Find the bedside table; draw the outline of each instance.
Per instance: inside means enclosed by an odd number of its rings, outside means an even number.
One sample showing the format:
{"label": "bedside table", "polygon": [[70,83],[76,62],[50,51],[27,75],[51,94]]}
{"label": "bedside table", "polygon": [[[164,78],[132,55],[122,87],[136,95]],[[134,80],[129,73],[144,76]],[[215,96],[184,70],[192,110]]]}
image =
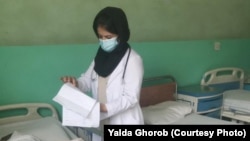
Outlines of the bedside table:
{"label": "bedside table", "polygon": [[221,118],[221,111],[223,99],[223,90],[211,87],[198,85],[193,85],[191,86],[187,86],[178,88],[177,93],[177,100],[182,101],[188,102],[192,107],[193,108],[193,112],[199,114],[204,115],[215,118]]}
{"label": "bedside table", "polygon": [[250,82],[245,82],[243,88],[245,90],[250,90]]}

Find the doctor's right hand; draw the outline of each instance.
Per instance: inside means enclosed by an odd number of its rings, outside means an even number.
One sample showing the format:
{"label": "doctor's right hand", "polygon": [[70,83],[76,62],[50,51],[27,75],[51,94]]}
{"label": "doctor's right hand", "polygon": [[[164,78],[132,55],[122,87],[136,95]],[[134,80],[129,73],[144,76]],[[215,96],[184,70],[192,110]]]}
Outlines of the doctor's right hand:
{"label": "doctor's right hand", "polygon": [[69,76],[65,76],[61,77],[62,82],[65,83],[70,83],[76,87],[78,87],[78,83],[75,77]]}

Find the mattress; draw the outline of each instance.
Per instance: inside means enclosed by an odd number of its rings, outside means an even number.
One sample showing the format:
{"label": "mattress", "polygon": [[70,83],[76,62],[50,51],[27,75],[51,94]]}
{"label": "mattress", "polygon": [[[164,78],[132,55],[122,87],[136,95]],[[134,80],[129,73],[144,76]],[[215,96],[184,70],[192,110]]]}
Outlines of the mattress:
{"label": "mattress", "polygon": [[229,90],[225,92],[224,93],[224,98],[223,103],[224,101],[223,108],[224,110],[244,114],[249,114],[250,116],[250,91],[243,90],[239,90],[239,89],[237,90]]}
{"label": "mattress", "polygon": [[177,125],[175,124],[190,125],[216,125],[223,124],[221,125],[234,124],[238,124],[236,123],[227,121],[214,118],[210,117],[197,114],[193,113],[191,114],[190,114],[186,116],[185,117],[178,120],[171,124]]}
{"label": "mattress", "polygon": [[26,135],[31,135],[43,141],[69,141],[74,139],[77,138],[71,131],[66,128],[62,126],[60,122],[56,119],[52,117],[44,117],[46,118],[42,118],[28,121],[13,123],[2,125],[0,125],[0,139],[5,136],[10,134],[14,132],[18,132],[19,134]]}

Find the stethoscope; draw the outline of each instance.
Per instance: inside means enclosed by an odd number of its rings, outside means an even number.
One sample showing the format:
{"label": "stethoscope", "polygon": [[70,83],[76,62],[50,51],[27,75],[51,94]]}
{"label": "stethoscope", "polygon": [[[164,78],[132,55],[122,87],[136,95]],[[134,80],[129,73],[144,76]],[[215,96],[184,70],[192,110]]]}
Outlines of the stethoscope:
{"label": "stethoscope", "polygon": [[[122,78],[123,85],[125,83],[124,78],[125,78],[125,74],[127,66],[127,65],[129,58],[131,50],[130,46],[129,49],[128,47],[129,51],[126,61],[123,73]],[[94,73],[94,68],[91,73],[91,80],[94,81],[97,79],[97,73]]]}

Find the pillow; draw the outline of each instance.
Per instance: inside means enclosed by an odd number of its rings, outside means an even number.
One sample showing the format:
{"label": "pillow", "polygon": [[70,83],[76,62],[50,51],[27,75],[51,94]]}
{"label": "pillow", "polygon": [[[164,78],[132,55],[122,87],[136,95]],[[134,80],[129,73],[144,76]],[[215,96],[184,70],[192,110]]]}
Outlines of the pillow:
{"label": "pillow", "polygon": [[154,105],[152,105],[147,107],[143,107],[142,110],[145,124],[169,124],[174,122],[184,117],[192,112],[192,107],[188,103],[177,101],[167,101]]}
{"label": "pillow", "polygon": [[25,135],[19,132],[15,131],[14,131],[11,137],[8,141],[42,141],[36,137],[32,135]]}

